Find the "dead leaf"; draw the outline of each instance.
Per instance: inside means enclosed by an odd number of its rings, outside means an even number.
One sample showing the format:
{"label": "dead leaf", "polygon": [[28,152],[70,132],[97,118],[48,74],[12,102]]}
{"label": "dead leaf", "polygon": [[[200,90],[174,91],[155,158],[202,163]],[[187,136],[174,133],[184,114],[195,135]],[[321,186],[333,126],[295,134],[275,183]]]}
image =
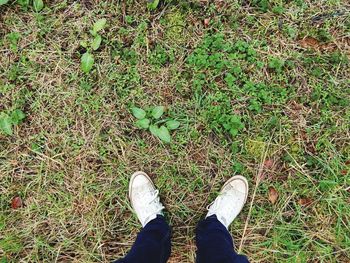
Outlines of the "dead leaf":
{"label": "dead leaf", "polygon": [[345,165],[350,165],[350,160],[347,160],[345,163]]}
{"label": "dead leaf", "polygon": [[267,170],[268,169],[272,168],[274,163],[272,159],[267,159],[266,161],[265,159],[264,166]]}
{"label": "dead leaf", "polygon": [[312,37],[306,37],[302,39],[299,42],[300,45],[305,48],[312,48],[314,49],[319,47],[319,45],[320,45],[318,40]]}
{"label": "dead leaf", "polygon": [[294,111],[298,111],[303,110],[304,107],[303,104],[297,103],[296,101],[292,101],[290,105],[290,106]]}
{"label": "dead leaf", "polygon": [[275,204],[278,199],[279,195],[277,191],[274,187],[270,186],[272,187],[269,187],[268,192],[268,197],[269,201],[273,204]]}
{"label": "dead leaf", "polygon": [[310,37],[306,37],[300,40],[299,39],[299,44],[304,48],[309,48],[317,50],[330,51],[334,50],[338,48],[338,44],[333,42],[325,43],[320,43],[316,38]]}
{"label": "dead leaf", "polygon": [[341,172],[341,175],[347,175],[348,171],[346,170],[341,170],[340,174]]}
{"label": "dead leaf", "polygon": [[300,130],[300,138],[304,141],[309,141],[309,139],[306,131],[304,130]]}
{"label": "dead leaf", "polygon": [[267,173],[263,172],[262,172],[258,174],[258,177],[260,181],[261,181],[265,180],[268,175]]}
{"label": "dead leaf", "polygon": [[310,153],[315,154],[316,154],[317,151],[315,145],[311,143],[309,143],[308,145],[307,143],[307,148]]}
{"label": "dead leaf", "polygon": [[11,206],[13,209],[17,209],[22,207],[23,205],[22,199],[21,198],[17,196],[18,197],[15,197],[12,199]]}
{"label": "dead leaf", "polygon": [[299,205],[304,206],[308,206],[314,201],[310,198],[302,198],[298,200]]}
{"label": "dead leaf", "polygon": [[205,19],[204,20],[204,26],[207,27],[209,26],[210,20],[211,19],[207,18]]}

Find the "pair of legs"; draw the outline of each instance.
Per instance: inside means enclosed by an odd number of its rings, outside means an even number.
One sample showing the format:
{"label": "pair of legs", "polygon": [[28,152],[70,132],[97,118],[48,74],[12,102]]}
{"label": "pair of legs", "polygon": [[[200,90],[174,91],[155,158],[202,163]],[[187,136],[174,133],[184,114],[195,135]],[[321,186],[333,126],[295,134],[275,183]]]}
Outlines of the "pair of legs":
{"label": "pair of legs", "polygon": [[[245,178],[241,176],[234,176],[225,183],[219,195],[209,208],[206,218],[198,224],[196,231],[196,236],[197,252],[196,263],[244,263],[249,262],[245,256],[239,255],[234,251],[234,246],[232,238],[227,228],[241,211],[246,201],[248,192],[248,184]],[[115,263],[166,263],[171,254],[171,230],[164,218],[162,212],[164,208],[159,199],[158,192],[151,180],[144,172],[137,172],[132,175],[129,187],[129,196],[133,207],[143,227],[129,253],[122,259],[116,261]]]}

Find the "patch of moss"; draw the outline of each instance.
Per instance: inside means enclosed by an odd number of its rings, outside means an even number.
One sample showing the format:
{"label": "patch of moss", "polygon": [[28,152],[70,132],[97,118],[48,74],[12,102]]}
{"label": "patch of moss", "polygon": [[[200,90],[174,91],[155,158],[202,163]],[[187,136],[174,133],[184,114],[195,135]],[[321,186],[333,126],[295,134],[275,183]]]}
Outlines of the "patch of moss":
{"label": "patch of moss", "polygon": [[165,34],[165,38],[169,41],[177,43],[183,43],[185,40],[184,33],[183,35],[186,24],[185,18],[184,15],[179,11],[174,9],[169,13],[167,14],[164,21],[163,21],[165,26],[166,26]]}
{"label": "patch of moss", "polygon": [[255,139],[248,139],[246,142],[245,147],[247,152],[249,156],[257,160],[261,160],[266,150],[267,144],[268,143],[264,142],[261,138],[257,138]]}
{"label": "patch of moss", "polygon": [[303,150],[299,142],[294,139],[295,138],[290,137],[287,141],[289,154],[295,159],[297,159],[303,152]]}

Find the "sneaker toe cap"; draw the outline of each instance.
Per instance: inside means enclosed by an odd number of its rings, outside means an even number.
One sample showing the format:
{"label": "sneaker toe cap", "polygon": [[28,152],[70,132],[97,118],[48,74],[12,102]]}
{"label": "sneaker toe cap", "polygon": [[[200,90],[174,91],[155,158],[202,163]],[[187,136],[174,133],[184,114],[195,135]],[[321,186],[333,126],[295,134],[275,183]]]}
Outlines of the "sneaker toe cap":
{"label": "sneaker toe cap", "polygon": [[135,188],[137,188],[145,186],[152,185],[151,182],[149,182],[148,178],[142,174],[138,174],[140,175],[136,175],[132,183],[132,187]]}
{"label": "sneaker toe cap", "polygon": [[247,186],[246,183],[242,180],[237,179],[239,180],[234,180],[231,182],[230,182],[229,186],[237,191],[242,193],[245,194],[246,194],[248,189],[247,190]]}

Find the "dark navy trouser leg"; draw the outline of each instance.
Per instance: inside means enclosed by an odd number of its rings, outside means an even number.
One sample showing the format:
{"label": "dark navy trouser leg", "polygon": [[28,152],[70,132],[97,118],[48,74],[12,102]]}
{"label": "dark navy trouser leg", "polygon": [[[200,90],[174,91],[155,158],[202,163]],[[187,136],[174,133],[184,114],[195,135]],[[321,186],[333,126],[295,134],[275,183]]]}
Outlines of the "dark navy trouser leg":
{"label": "dark navy trouser leg", "polygon": [[215,215],[213,215],[200,222],[197,227],[196,232],[197,256],[196,263],[249,263],[247,257],[242,255],[238,255],[234,250],[233,240],[230,234],[224,225],[219,221]]}
{"label": "dark navy trouser leg", "polygon": [[171,250],[171,230],[169,226],[162,215],[158,215],[157,218],[149,222],[141,231],[138,235],[135,242],[130,251],[125,257],[125,258],[115,261],[115,263],[166,263],[170,256]]}

